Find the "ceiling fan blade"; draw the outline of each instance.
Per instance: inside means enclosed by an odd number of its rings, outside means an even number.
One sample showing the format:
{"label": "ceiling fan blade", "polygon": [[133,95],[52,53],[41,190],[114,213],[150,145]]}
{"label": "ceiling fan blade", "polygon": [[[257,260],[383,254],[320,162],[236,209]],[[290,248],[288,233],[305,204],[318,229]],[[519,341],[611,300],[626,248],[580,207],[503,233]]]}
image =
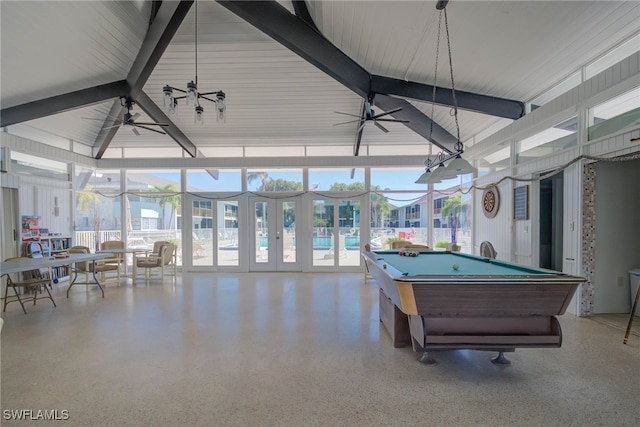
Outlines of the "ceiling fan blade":
{"label": "ceiling fan blade", "polygon": [[140,114],[138,113],[136,113],[132,115],[130,120],[133,121],[135,121],[139,116],[140,118]]}
{"label": "ceiling fan blade", "polygon": [[385,133],[389,133],[389,132],[386,128],[376,121],[374,121],[375,126],[377,127]]}
{"label": "ceiling fan blade", "polygon": [[360,117],[362,116],[358,115],[347,113],[342,112],[334,111],[334,113],[345,115],[351,116],[353,117],[362,118]]}
{"label": "ceiling fan blade", "polygon": [[154,132],[161,134],[167,134],[164,132],[159,130],[153,129],[149,127],[142,125],[136,124],[133,126],[137,127]]}
{"label": "ceiling fan blade", "polygon": [[92,120],[99,120],[104,121],[108,118],[112,120],[119,120],[122,118],[109,115],[105,115],[106,118],[82,117],[81,118],[81,119]]}
{"label": "ceiling fan blade", "polygon": [[104,127],[101,129],[107,130],[105,129],[110,129],[119,127],[123,124],[121,123],[117,124],[110,126]]}
{"label": "ceiling fan blade", "polygon": [[393,119],[377,118],[379,119],[374,119],[374,121],[388,122],[405,123],[409,123],[409,121],[405,120]]}
{"label": "ceiling fan blade", "polygon": [[162,123],[148,122],[135,122],[134,125],[154,126],[169,126],[169,124]]}
{"label": "ceiling fan blade", "polygon": [[390,111],[378,114],[372,117],[374,119],[387,115],[393,114],[402,110],[402,108],[397,108]]}
{"label": "ceiling fan blade", "polygon": [[140,135],[139,131],[134,127],[131,128],[133,133],[138,136]]}
{"label": "ceiling fan blade", "polygon": [[362,120],[360,117],[359,119],[355,120],[353,120],[345,122],[337,123],[332,126],[334,126],[346,124],[351,123],[358,122]]}

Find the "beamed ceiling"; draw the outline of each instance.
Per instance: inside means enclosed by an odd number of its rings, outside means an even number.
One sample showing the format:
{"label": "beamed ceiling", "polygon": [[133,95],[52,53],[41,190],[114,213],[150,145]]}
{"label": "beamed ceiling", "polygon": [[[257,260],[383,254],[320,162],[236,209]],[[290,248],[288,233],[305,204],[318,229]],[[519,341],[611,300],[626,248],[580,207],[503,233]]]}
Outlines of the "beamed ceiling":
{"label": "beamed ceiling", "polygon": [[[436,74],[436,54],[439,12],[434,1],[225,1],[198,0],[197,7],[193,1],[1,1],[1,126],[28,126],[91,147],[92,156],[99,159],[120,147],[181,147],[188,156],[199,156],[202,149],[211,157],[232,147],[277,146],[359,147],[400,145],[451,151],[456,140],[450,70],[443,22]],[[446,6],[461,137],[464,141],[499,123],[507,123],[522,117],[525,103],[639,31],[640,3],[633,1],[450,1]],[[196,76],[196,50],[198,87],[201,92],[225,91],[227,109],[226,122],[217,122],[213,103],[201,99],[205,114],[204,125],[195,125],[193,108],[180,104],[175,115],[168,116],[163,107],[163,86],[183,87]],[[370,122],[358,133],[360,122],[334,126],[351,118],[335,112],[362,115],[364,100],[373,97],[375,114],[402,108],[391,116],[409,123],[383,123],[390,133],[384,133]],[[129,127],[106,128],[126,112],[120,103],[123,96],[135,100],[132,112],[141,114],[136,121],[165,123],[166,136],[143,129],[136,136]]]}

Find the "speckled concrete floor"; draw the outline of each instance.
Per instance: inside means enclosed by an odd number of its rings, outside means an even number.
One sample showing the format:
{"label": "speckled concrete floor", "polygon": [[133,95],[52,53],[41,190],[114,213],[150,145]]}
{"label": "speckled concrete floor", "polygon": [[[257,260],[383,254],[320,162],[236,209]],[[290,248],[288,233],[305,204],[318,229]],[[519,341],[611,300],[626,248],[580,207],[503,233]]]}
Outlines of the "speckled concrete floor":
{"label": "speckled concrete floor", "polygon": [[363,282],[362,274],[187,274],[175,283],[108,286],[104,300],[95,289],[74,289],[69,299],[64,298],[64,288],[56,291],[57,309],[45,300],[23,316],[19,306],[12,303],[3,317],[5,322],[1,337],[1,391],[2,425],[49,425],[44,421],[11,421],[9,410],[29,409],[36,418],[39,410],[58,410],[59,418],[68,413],[69,419],[54,424],[68,426],[498,426],[640,426],[640,338],[634,335],[626,346],[619,330],[604,324],[568,315],[561,317],[564,339],[561,349],[520,349],[508,355],[513,364],[505,369],[489,362],[494,353],[466,351],[438,353],[438,366],[422,366],[410,348],[395,349],[378,320],[378,289],[374,281]]}

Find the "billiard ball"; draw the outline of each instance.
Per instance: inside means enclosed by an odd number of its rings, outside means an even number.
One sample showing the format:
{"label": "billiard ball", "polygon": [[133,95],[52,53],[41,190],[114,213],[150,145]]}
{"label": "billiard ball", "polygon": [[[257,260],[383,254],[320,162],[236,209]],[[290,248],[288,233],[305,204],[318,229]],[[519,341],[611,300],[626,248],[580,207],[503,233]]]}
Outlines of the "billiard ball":
{"label": "billiard ball", "polygon": [[453,269],[457,271],[459,269],[459,265],[454,263],[452,266]]}

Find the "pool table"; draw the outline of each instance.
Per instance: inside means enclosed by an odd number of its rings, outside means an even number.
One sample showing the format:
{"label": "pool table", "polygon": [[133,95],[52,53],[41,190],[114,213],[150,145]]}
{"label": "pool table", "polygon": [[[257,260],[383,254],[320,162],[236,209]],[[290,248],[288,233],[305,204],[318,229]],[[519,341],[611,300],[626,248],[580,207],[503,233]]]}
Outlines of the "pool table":
{"label": "pool table", "polygon": [[556,316],[564,313],[579,284],[587,279],[550,270],[523,266],[484,257],[449,251],[420,251],[416,257],[401,256],[399,251],[362,251],[366,267],[379,286],[381,294],[380,318],[392,336],[395,345],[399,346],[406,340],[410,341],[414,350],[423,352],[420,361],[427,364],[436,363],[431,353],[435,350],[461,349],[490,350],[500,353],[492,361],[499,364],[510,364],[503,354],[521,347],[560,347],[562,342],[561,328]]}

